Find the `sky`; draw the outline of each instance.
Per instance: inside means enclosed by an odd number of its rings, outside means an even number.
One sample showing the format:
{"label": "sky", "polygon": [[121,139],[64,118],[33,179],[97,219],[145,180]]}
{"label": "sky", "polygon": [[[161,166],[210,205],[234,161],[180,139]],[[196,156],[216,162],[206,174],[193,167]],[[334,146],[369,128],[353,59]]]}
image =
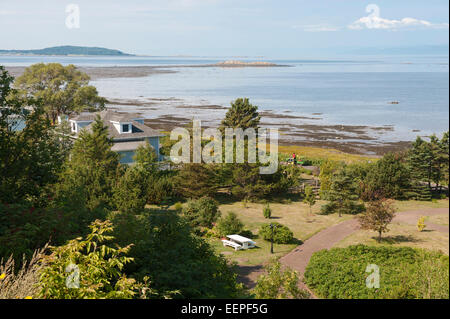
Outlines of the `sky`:
{"label": "sky", "polygon": [[323,55],[333,56],[358,52],[375,52],[389,48],[416,48],[426,46],[430,51],[448,46],[449,28],[449,0],[370,0],[198,0],[69,0],[0,0],[0,49],[37,49],[51,46],[64,45],[98,46],[121,50],[128,53],[147,55],[245,56],[255,56],[297,58],[306,56]]}

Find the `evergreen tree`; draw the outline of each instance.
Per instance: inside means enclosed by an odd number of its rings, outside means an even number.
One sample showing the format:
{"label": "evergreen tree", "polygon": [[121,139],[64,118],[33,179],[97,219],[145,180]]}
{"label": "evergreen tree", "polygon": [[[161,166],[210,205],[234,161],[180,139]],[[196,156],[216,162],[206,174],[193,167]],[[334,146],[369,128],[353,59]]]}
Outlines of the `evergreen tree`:
{"label": "evergreen tree", "polygon": [[305,196],[303,202],[309,205],[310,214],[312,214],[312,207],[316,202],[316,196],[312,188],[313,187],[307,186],[305,189]]}
{"label": "evergreen tree", "polygon": [[98,115],[92,126],[92,132],[86,130],[82,130],[71,151],[70,158],[67,162],[58,184],[57,191],[58,198],[62,204],[73,203],[74,198],[80,205],[80,201],[92,210],[98,207],[113,207],[113,187],[120,174],[119,155],[111,150],[113,142],[108,136],[108,130]]}
{"label": "evergreen tree", "polygon": [[221,124],[221,128],[241,128],[244,130],[248,128],[252,128],[256,129],[258,127],[260,120],[260,116],[257,111],[258,107],[251,104],[248,98],[239,98],[231,103],[231,108],[227,112],[224,119]]}
{"label": "evergreen tree", "polygon": [[177,193],[186,198],[192,198],[196,199],[205,196],[213,196],[216,191],[217,184],[215,171],[213,166],[215,165],[191,163],[185,163],[174,180],[174,186]]}
{"label": "evergreen tree", "polygon": [[333,177],[330,186],[329,195],[329,199],[334,206],[336,211],[339,213],[339,217],[341,217],[342,213],[346,213],[348,207],[352,207],[352,202],[358,199],[357,193],[357,186],[352,178],[346,173],[345,169],[340,169]]}

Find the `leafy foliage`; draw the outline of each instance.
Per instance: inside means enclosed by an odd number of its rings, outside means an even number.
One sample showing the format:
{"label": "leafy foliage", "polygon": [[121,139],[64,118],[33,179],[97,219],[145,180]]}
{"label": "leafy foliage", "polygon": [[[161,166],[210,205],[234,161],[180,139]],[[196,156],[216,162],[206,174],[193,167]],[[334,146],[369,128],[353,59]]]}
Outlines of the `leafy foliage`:
{"label": "leafy foliage", "polygon": [[272,212],[269,204],[268,204],[264,207],[263,212],[263,214],[264,218],[269,219],[271,218]]}
{"label": "leafy foliage", "polygon": [[[134,279],[130,279],[125,276],[122,271],[125,265],[133,261],[133,258],[125,256],[129,251],[131,246],[113,248],[106,244],[115,238],[107,233],[112,233],[113,229],[111,222],[106,221],[104,222],[97,220],[90,226],[91,232],[85,239],[77,238],[70,241],[65,246],[53,247],[52,254],[44,257],[44,262],[47,266],[43,269],[40,281],[41,288],[40,297],[46,298],[67,299],[110,298],[131,298],[136,295],[136,291],[138,287]],[[69,288],[65,281],[69,274],[66,271],[69,265],[76,265],[79,269],[80,273],[79,282],[79,288]]]}
{"label": "leafy foliage", "polygon": [[92,126],[92,133],[83,129],[78,138],[74,144],[70,159],[66,164],[64,170],[60,176],[60,180],[56,188],[57,200],[62,203],[75,203],[78,205],[82,204],[92,210],[102,206],[108,208],[114,206],[113,199],[113,188],[117,180],[121,173],[119,163],[118,153],[111,151],[112,141],[108,136],[108,130],[98,116]]}
{"label": "leafy foliage", "polygon": [[257,111],[258,107],[251,104],[250,103],[248,98],[239,98],[231,103],[231,108],[227,112],[224,119],[221,124],[221,128],[241,128],[244,130],[248,128],[257,128],[260,121],[260,117]]}
{"label": "leafy foliage", "polygon": [[182,211],[184,216],[189,222],[193,227],[204,227],[211,228],[220,216],[220,212],[218,208],[218,203],[213,199],[209,197],[203,197],[197,200],[191,200],[184,206]]}
{"label": "leafy foliage", "polygon": [[[274,226],[273,231],[273,241],[274,243],[283,244],[287,244],[292,242],[293,238],[293,232],[286,226],[276,222],[272,222],[274,223],[270,223]],[[271,241],[272,237],[272,230],[270,226],[270,224],[265,224],[260,227],[259,234],[264,240]]]}
{"label": "leafy foliage", "polygon": [[43,110],[39,101],[26,97],[22,99],[17,97],[16,91],[11,86],[13,79],[0,65],[0,202],[11,203],[27,200],[37,204],[44,202],[49,186],[57,180],[57,175],[65,159],[65,150],[59,142],[58,135],[53,132],[49,122],[43,118]]}
{"label": "leafy foliage", "polygon": [[310,210],[310,214],[312,214],[312,207],[316,202],[316,196],[313,191],[313,189],[309,186],[308,185],[305,189],[305,196],[303,202],[309,205]]}
{"label": "leafy foliage", "polygon": [[193,298],[235,298],[241,296],[242,291],[241,286],[236,283],[236,273],[227,263],[225,258],[218,254],[201,238],[194,235],[190,226],[185,220],[173,212],[167,211],[160,214],[147,212],[135,215],[119,213],[113,213],[112,219],[115,226],[114,235],[120,245],[126,245],[130,243],[135,243],[130,252],[130,256],[134,258],[135,262],[128,265],[126,272],[138,279],[148,276],[152,287],[161,294],[178,291],[173,297]]}
{"label": "leafy foliage", "polygon": [[[372,247],[360,245],[343,248],[333,248],[329,250],[324,250],[314,253],[305,271],[305,282],[319,297],[335,299],[379,299],[392,298],[397,299],[414,298],[449,298],[449,257],[439,253],[405,247]],[[368,274],[365,268],[370,264],[376,264],[380,270],[380,289],[367,288],[365,281]]]}
{"label": "leafy foliage", "polygon": [[298,273],[290,269],[281,270],[281,265],[279,261],[275,261],[266,266],[267,275],[262,275],[258,278],[256,286],[253,291],[255,298],[260,299],[309,299],[309,293],[306,291],[299,288],[299,282]]}
{"label": "leafy foliage", "polygon": [[99,97],[96,88],[88,85],[89,79],[88,75],[76,69],[74,65],[63,66],[58,63],[51,63],[47,64],[39,63],[26,68],[23,74],[17,78],[15,85],[20,96],[31,96],[42,101],[46,113],[51,122],[55,123],[58,115],[65,114],[69,115],[74,112],[85,111],[96,111],[103,108],[106,101],[104,98]]}
{"label": "leafy foliage", "polygon": [[370,202],[366,210],[365,214],[359,216],[358,218],[362,229],[367,229],[375,231],[379,233],[378,241],[382,240],[381,239],[382,233],[388,231],[388,226],[392,220],[395,216],[395,210],[393,202],[389,200],[379,200]]}
{"label": "leafy foliage", "polygon": [[244,224],[238,219],[237,215],[233,212],[228,212],[228,214],[220,219],[219,220],[217,224],[217,228],[220,236],[225,236],[235,234],[239,234],[243,231],[244,227]]}

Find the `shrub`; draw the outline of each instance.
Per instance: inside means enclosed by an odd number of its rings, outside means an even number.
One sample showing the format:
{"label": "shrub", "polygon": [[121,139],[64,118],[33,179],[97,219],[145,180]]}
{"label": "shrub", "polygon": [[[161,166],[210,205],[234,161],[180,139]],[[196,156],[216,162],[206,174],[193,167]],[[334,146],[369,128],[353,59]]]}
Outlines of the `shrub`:
{"label": "shrub", "polygon": [[176,204],[175,202],[174,209],[175,211],[180,212],[182,211],[183,207],[182,203],[181,202],[177,202]]}
{"label": "shrub", "polygon": [[209,197],[203,197],[197,200],[190,200],[182,210],[185,217],[193,227],[198,227],[198,226],[211,228],[220,216],[220,212],[218,209],[218,203],[213,199]]}
{"label": "shrub", "polygon": [[[79,238],[73,239],[63,246],[53,247],[51,255],[45,256],[43,260],[46,265],[42,272],[40,280],[40,288],[39,297],[61,299],[79,299],[102,298],[123,299],[132,298],[137,292],[138,286],[134,279],[127,278],[122,272],[124,266],[134,260],[127,255],[131,246],[113,248],[106,244],[115,238],[109,235],[114,230],[110,221],[103,222],[98,220],[90,224],[91,232],[85,239]],[[69,283],[78,289],[72,289],[68,287],[68,275],[69,269],[74,278]],[[76,275],[78,270],[80,275]]]}
{"label": "shrub", "polygon": [[[314,292],[318,296],[322,298],[342,299],[405,298],[449,298],[449,257],[440,253],[406,247],[373,247],[362,245],[357,245],[344,248],[333,248],[329,250],[322,250],[313,254],[304,274],[305,282]],[[370,263],[378,266],[380,270],[380,288],[375,289],[366,287],[366,279],[369,274],[365,269]]]}
{"label": "shrub", "polygon": [[[278,223],[275,222],[271,224],[275,227],[273,230],[273,239],[274,243],[283,244],[287,244],[293,241],[293,233],[288,227]],[[262,225],[259,231],[259,234],[264,240],[271,241],[272,237],[272,230],[269,223],[264,225]]]}
{"label": "shrub", "polygon": [[[118,244],[122,246],[131,243],[135,243],[130,250],[130,256],[134,258],[134,262],[126,267],[126,274],[135,278],[140,281],[147,275],[151,286],[163,297],[172,291],[178,291],[177,298],[239,298],[240,286],[236,281],[236,274],[233,268],[221,254],[215,252],[206,240],[193,234],[192,229],[185,219],[172,211],[167,211],[160,215],[149,211],[145,211],[138,215],[122,214],[115,214],[113,221],[115,226],[114,235]],[[211,233],[207,229],[206,234]]]}
{"label": "shrub", "polygon": [[220,219],[217,224],[217,228],[220,235],[220,236],[224,236],[234,234],[240,234],[242,231],[244,226],[242,222],[238,219],[237,215],[233,212],[228,212],[227,216]]}
{"label": "shrub", "polygon": [[426,227],[425,221],[425,217],[421,216],[418,220],[417,224],[417,228],[419,232],[422,232]]}
{"label": "shrub", "polygon": [[256,299],[297,299],[309,299],[309,294],[307,291],[300,289],[298,285],[299,283],[298,273],[290,269],[281,270],[281,263],[277,261],[266,266],[267,275],[262,275],[258,278],[256,286],[253,291]]}
{"label": "shrub", "polygon": [[264,218],[269,219],[271,218],[272,211],[271,210],[269,204],[268,204],[264,207],[263,212]]}

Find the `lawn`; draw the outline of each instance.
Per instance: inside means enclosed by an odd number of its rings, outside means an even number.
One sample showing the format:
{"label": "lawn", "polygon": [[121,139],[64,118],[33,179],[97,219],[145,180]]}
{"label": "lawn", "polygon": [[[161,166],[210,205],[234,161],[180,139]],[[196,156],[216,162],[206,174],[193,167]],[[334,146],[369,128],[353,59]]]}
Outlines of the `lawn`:
{"label": "lawn", "polygon": [[347,163],[351,163],[369,161],[375,161],[380,157],[376,156],[367,156],[354,154],[350,154],[334,149],[325,148],[311,147],[291,145],[278,145],[279,153],[286,154],[287,157],[293,154],[291,153],[296,153],[298,156],[316,159],[328,159],[336,161],[342,161]]}
{"label": "lawn", "polygon": [[426,222],[430,222],[435,224],[445,226],[449,226],[449,214],[441,214],[439,215],[429,216],[426,218]]}
{"label": "lawn", "polygon": [[398,212],[406,211],[410,211],[431,208],[448,208],[449,206],[449,200],[447,199],[441,199],[443,200],[425,201],[417,201],[413,200],[405,201],[396,201],[395,204],[395,208],[396,206]]}
{"label": "lawn", "polygon": [[[431,250],[439,250],[448,255],[449,253],[449,234],[443,232],[430,230],[418,231],[416,225],[394,222],[388,227],[390,231],[384,235],[381,243],[376,242],[377,233],[372,231],[364,230],[359,230],[344,239],[335,245],[335,247],[345,247],[356,244],[362,244],[378,246],[382,245],[403,246],[407,246],[417,248],[423,248]],[[431,208],[440,208],[449,207],[449,200],[441,200],[433,202],[405,201],[397,201],[396,204],[398,211],[410,211]],[[430,222],[441,225],[448,226],[449,214],[441,214],[427,217],[425,223]]]}

